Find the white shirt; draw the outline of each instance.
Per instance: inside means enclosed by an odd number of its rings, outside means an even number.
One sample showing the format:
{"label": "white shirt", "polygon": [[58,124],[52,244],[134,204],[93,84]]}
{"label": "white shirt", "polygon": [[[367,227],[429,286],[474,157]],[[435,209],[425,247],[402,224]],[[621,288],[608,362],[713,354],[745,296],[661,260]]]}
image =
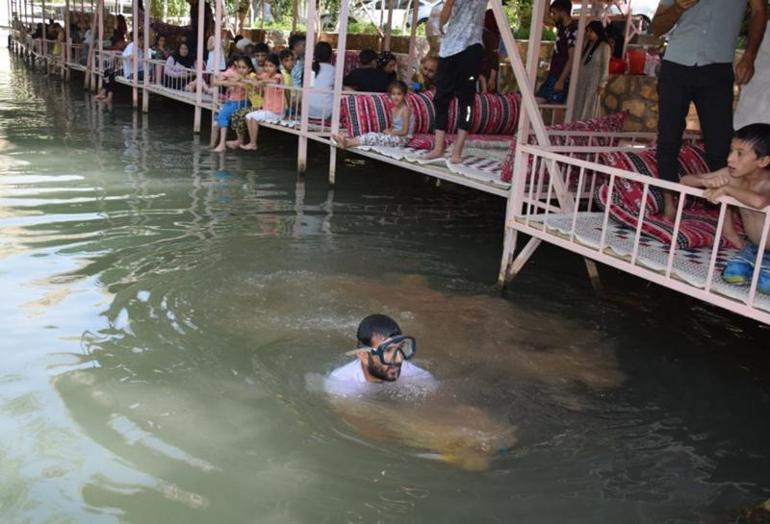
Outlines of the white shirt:
{"label": "white shirt", "polygon": [[767,87],[770,83],[770,30],[766,30],[764,37],[755,61],[755,73],[749,83],[743,87],[734,115],[734,128],[737,129],[753,123],[770,123],[770,91]]}
{"label": "white shirt", "polygon": [[[328,93],[311,93],[309,99],[309,116],[312,118],[319,118],[323,119],[331,117],[333,107],[333,96],[331,92]],[[311,79],[310,86],[326,90],[333,90],[335,73],[335,67],[327,63],[320,63],[320,69],[317,75],[311,70]]]}
{"label": "white shirt", "polygon": [[439,56],[445,58],[458,54],[474,44],[482,44],[482,37],[487,0],[455,0],[451,16],[447,24],[445,34],[440,46]]}
{"label": "white shirt", "polygon": [[[128,78],[133,72],[133,58],[134,42],[130,42],[125,48],[122,53],[123,61],[123,76]],[[137,71],[141,73],[144,69],[143,54],[143,50],[139,48],[137,55]]]}
{"label": "white shirt", "polygon": [[[367,381],[360,361],[356,360],[336,369],[326,378],[324,387],[328,393],[340,396],[355,396],[365,393],[382,384],[383,383],[371,383]],[[424,389],[432,390],[438,385],[431,373],[405,360],[402,364],[399,379],[394,383],[400,385],[404,383],[411,385],[419,385]]]}

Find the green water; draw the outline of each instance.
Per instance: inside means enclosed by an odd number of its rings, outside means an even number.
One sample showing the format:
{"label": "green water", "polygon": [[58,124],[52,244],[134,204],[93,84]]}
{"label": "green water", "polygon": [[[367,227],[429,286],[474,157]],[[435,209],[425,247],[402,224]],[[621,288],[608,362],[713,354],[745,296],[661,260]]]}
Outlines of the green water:
{"label": "green water", "polygon": [[[610,296],[600,300],[590,291],[580,259],[551,248],[542,248],[503,298],[493,288],[500,254],[504,201],[353,157],[342,160],[335,190],[326,185],[327,152],[311,147],[310,171],[304,180],[295,176],[296,139],[276,133],[263,132],[259,154],[212,155],[192,137],[190,108],[153,98],[148,119],[132,111],[127,93],[119,92],[112,110],[99,108],[77,87],[45,76],[0,52],[0,522],[733,522],[743,509],[770,497],[770,389],[767,329],[606,269],[602,271]],[[348,407],[369,422],[362,428],[330,401],[318,385],[331,370],[348,362],[358,320],[377,310],[389,313],[419,341],[418,364],[431,370],[440,382],[441,402],[402,393]],[[480,439],[492,446],[471,462],[456,459],[446,443],[459,435],[472,448]]]}

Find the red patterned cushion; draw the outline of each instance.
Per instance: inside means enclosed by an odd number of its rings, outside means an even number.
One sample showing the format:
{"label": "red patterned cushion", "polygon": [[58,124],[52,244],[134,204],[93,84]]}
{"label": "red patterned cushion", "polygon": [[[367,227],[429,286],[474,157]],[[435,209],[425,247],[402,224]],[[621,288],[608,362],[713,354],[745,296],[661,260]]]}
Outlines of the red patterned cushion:
{"label": "red patterned cushion", "polygon": [[[621,132],[627,115],[626,111],[584,121],[576,121],[565,124],[559,124],[545,127],[549,131],[575,131],[598,132]],[[517,142],[514,140],[503,164],[501,175],[501,181],[509,183],[512,179],[514,162]],[[612,145],[609,138],[595,138],[591,142],[592,145],[601,146],[607,146]],[[588,145],[589,137],[570,137],[575,146]],[[566,137],[562,136],[550,136],[551,145],[564,145]]]}
{"label": "red patterned cushion", "polygon": [[[473,119],[471,125],[470,133],[492,135],[512,135],[517,128],[520,103],[520,95],[516,94],[505,95],[487,94],[477,94],[474,98]],[[349,95],[342,98],[341,124],[352,137],[368,132],[379,132],[390,126],[390,103],[386,94],[380,95]],[[435,127],[435,110],[432,91],[424,93],[409,93],[405,101],[411,110],[414,123],[414,134],[432,133]],[[447,132],[451,134],[457,133],[457,103],[454,99],[449,108],[449,123]]]}
{"label": "red patterned cushion", "polygon": [[386,93],[381,95],[343,96],[341,102],[341,127],[347,129],[349,136],[358,136],[370,132],[380,132],[390,127],[391,103]]}
{"label": "red patterned cushion", "polygon": [[[632,228],[636,228],[641,206],[645,205],[645,215],[641,230],[644,234],[666,243],[670,243],[673,235],[674,223],[660,216],[663,206],[663,194],[659,188],[650,186],[646,202],[642,205],[643,185],[616,176],[612,195],[608,195],[610,181],[607,180],[597,188],[596,193],[599,204],[604,209],[610,201],[610,216],[615,220]],[[685,206],[676,242],[679,248],[695,248],[713,245],[715,236],[719,212],[718,207],[708,205],[701,199],[690,199]],[[651,148],[637,153],[607,153],[600,156],[600,162],[610,166],[648,176],[658,177],[655,149]],[[679,177],[688,174],[701,174],[709,171],[705,159],[705,153],[702,146],[687,145],[682,148],[679,157]],[[723,237],[722,245],[728,244]]]}
{"label": "red patterned cushion", "polygon": [[[659,178],[655,148],[650,148],[639,152],[622,152],[602,153],[599,158],[599,163],[609,166],[655,178]],[[694,145],[686,145],[681,150],[678,158],[679,162],[679,177],[688,174],[701,174],[709,171],[705,158],[705,152],[702,146]],[[630,181],[626,179],[616,178],[615,184],[617,192],[627,208],[638,212],[641,206],[641,198],[643,190],[642,184]],[[663,193],[659,188],[650,186],[647,199],[645,213],[655,215],[660,214],[663,208]],[[698,200],[694,200],[685,204],[688,208],[699,204]]]}

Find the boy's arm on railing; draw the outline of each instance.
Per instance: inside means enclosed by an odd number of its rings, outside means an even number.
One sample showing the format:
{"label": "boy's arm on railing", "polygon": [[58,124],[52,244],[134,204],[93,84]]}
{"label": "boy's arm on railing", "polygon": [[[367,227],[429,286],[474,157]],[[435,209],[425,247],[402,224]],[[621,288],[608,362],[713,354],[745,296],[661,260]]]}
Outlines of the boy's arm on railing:
{"label": "boy's arm on railing", "polygon": [[759,210],[764,208],[770,206],[770,192],[761,193],[732,185],[723,185],[725,186],[706,190],[705,193],[706,198],[715,203],[723,196],[731,197],[745,205]]}

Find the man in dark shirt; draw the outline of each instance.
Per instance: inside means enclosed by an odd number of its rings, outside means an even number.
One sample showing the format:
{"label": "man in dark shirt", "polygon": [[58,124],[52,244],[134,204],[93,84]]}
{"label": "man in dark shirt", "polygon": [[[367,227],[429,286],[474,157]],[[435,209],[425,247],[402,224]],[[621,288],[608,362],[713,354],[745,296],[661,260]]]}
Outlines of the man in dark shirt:
{"label": "man in dark shirt", "polygon": [[365,49],[359,53],[359,67],[354,70],[343,79],[343,87],[357,91],[370,92],[386,92],[390,81],[389,76],[383,71],[377,68],[377,60],[378,56],[376,52],[369,49]]}
{"label": "man in dark shirt", "polygon": [[571,16],[572,4],[570,0],[554,0],[550,7],[550,14],[557,27],[558,36],[551,59],[548,77],[538,90],[536,95],[543,103],[564,104],[567,98],[570,74],[577,34],[578,26]]}

